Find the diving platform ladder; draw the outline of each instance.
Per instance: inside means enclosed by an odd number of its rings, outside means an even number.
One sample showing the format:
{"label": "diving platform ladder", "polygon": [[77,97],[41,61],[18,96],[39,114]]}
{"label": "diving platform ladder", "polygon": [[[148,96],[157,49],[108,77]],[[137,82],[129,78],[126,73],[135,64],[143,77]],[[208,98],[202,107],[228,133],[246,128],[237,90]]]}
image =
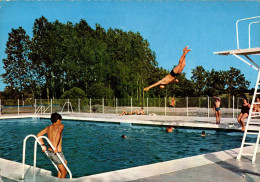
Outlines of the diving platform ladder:
{"label": "diving platform ladder", "polygon": [[[256,154],[258,149],[260,136],[260,116],[260,112],[253,112],[253,107],[258,104],[260,104],[260,102],[255,102],[257,96],[260,96],[260,70],[258,70],[258,74],[256,83],[253,97],[252,102],[250,109],[248,118],[242,141],[239,153],[237,157],[237,159],[240,159],[242,155],[243,156],[252,156],[252,162],[254,165],[256,158]],[[254,152],[252,153],[244,153],[243,150],[245,146],[254,146]],[[255,143],[247,142],[246,141],[248,135],[255,136],[257,136],[256,141]],[[258,118],[259,120],[257,121],[258,120],[251,121],[252,118]]]}
{"label": "diving platform ladder", "polygon": [[[45,139],[53,150],[54,152],[55,148],[50,141],[46,136],[41,136],[37,138],[36,136],[31,134],[31,135],[26,136],[23,142],[23,160],[22,158],[23,165],[22,176],[21,180],[24,180],[25,178],[25,163],[26,145],[28,138],[32,138],[31,137],[35,139],[34,148],[34,161],[33,176],[34,180],[32,181],[35,181],[35,177],[36,161],[37,144],[41,145],[40,141],[38,140],[42,138]],[[71,180],[72,178],[72,174],[70,170],[62,159],[58,152],[56,154],[57,156],[60,160],[64,166],[68,173],[70,177]],[[58,172],[58,166],[52,161],[51,161],[54,166],[57,170]],[[48,154],[46,150],[45,153],[48,157]]]}
{"label": "diving platform ladder", "polygon": [[[237,45],[237,49],[235,50],[231,50],[218,52],[214,52],[214,54],[223,55],[232,55],[248,65],[252,68],[258,71],[258,74],[252,101],[246,126],[244,134],[242,141],[240,150],[238,154],[237,159],[240,159],[242,155],[243,156],[252,156],[252,162],[254,165],[256,158],[256,154],[258,149],[260,137],[260,112],[253,112],[253,106],[257,104],[260,104],[260,102],[255,102],[256,96],[260,97],[260,66],[253,61],[248,55],[260,55],[260,47],[256,47],[252,48],[250,43],[252,39],[251,38],[250,33],[251,29],[251,25],[258,23],[260,23],[260,21],[250,22],[248,26],[248,38],[249,42],[248,47],[249,48],[241,49],[239,45],[239,40],[238,23],[242,21],[246,21],[248,20],[252,21],[254,19],[260,19],[260,16],[255,16],[257,17],[252,17],[248,18],[240,19],[236,21],[236,25]],[[255,146],[254,148],[254,152],[252,153],[243,153],[244,147],[249,145],[250,146]],[[250,143],[246,142],[246,139],[248,135],[252,135],[257,137],[255,143]],[[256,118],[252,121],[251,120],[252,118]],[[259,118],[259,121],[257,121],[257,118]],[[241,57],[244,56],[245,58]]]}

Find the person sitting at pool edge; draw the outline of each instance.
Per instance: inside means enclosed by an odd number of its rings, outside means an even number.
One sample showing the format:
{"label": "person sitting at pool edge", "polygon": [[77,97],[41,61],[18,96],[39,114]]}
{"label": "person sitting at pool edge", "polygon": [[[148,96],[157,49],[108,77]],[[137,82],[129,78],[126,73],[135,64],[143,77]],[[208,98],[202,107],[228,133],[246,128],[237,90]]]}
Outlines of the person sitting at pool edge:
{"label": "person sitting at pool edge", "polygon": [[159,86],[162,90],[165,86],[166,85],[172,82],[179,82],[179,80],[175,78],[182,72],[182,71],[184,68],[186,64],[185,62],[186,56],[186,54],[190,51],[192,50],[187,48],[189,47],[187,46],[183,49],[183,53],[179,61],[179,64],[174,68],[173,69],[170,73],[171,74],[166,75],[164,78],[157,82],[143,89],[145,93],[146,92],[150,89],[159,85]]}
{"label": "person sitting at pool edge", "polygon": [[47,127],[38,133],[37,136],[38,137],[45,135],[47,133],[48,138],[52,144],[55,148],[54,152],[53,149],[49,146],[47,151],[47,149],[44,143],[43,139],[39,139],[40,142],[42,146],[42,151],[48,153],[48,158],[50,158],[53,162],[57,164],[58,168],[58,178],[65,178],[67,174],[67,170],[66,169],[56,154],[58,152],[62,159],[67,165],[67,161],[66,161],[62,151],[62,133],[65,125],[61,124],[62,118],[60,114],[56,113],[52,113],[51,118],[52,125],[47,126]]}

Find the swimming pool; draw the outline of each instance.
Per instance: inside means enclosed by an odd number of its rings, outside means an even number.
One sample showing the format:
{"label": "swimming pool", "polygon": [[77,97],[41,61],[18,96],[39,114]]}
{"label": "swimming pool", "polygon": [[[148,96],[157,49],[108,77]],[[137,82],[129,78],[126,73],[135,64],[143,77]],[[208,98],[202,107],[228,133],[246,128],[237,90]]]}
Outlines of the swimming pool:
{"label": "swimming pool", "polygon": [[[208,136],[201,137],[201,130],[197,129],[178,129],[171,133],[166,133],[164,127],[145,126],[125,124],[100,123],[94,122],[74,121],[62,120],[65,127],[63,134],[63,151],[74,178],[99,173],[127,168],[187,157],[213,152],[240,147],[242,137],[242,133],[234,132],[229,132],[210,130],[205,130]],[[40,130],[52,123],[48,120],[44,119],[39,120],[29,119],[10,119],[6,120],[0,120],[0,157],[14,161],[22,162],[22,146],[23,140],[27,135],[32,134],[36,135]],[[43,168],[53,171],[53,175],[56,176],[56,172],[50,161],[42,153],[38,146],[37,161],[37,167]],[[29,140],[27,146],[26,163],[32,165],[33,161],[33,140]],[[126,139],[120,138],[123,134],[127,135]]]}

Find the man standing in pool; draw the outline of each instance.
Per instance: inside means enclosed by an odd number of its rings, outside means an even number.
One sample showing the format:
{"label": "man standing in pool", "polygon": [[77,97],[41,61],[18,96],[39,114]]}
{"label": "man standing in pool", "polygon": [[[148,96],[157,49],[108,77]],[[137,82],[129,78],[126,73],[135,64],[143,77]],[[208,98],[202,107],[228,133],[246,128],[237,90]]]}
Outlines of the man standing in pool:
{"label": "man standing in pool", "polygon": [[49,145],[48,149],[48,151],[43,141],[44,140],[40,139],[39,140],[42,146],[42,151],[45,152],[47,150],[48,156],[53,162],[57,164],[59,170],[58,173],[58,178],[65,178],[67,174],[67,170],[66,169],[56,154],[58,152],[62,159],[67,165],[67,161],[66,161],[62,151],[62,132],[64,128],[64,126],[62,123],[61,125],[62,117],[60,114],[56,113],[52,113],[51,118],[52,125],[50,125],[48,126],[37,134],[37,137],[39,137],[46,134],[47,133],[48,138],[54,147],[55,149],[54,151]]}
{"label": "man standing in pool", "polygon": [[150,89],[154,87],[159,85],[159,86],[162,90],[165,86],[166,85],[172,82],[179,82],[179,80],[175,78],[182,72],[182,71],[184,68],[186,64],[185,62],[186,56],[186,54],[190,51],[192,50],[187,48],[189,47],[187,46],[183,49],[183,53],[179,61],[179,64],[169,73],[171,74],[166,75],[164,78],[157,82],[145,88],[144,89],[145,93],[146,92]]}
{"label": "man standing in pool", "polygon": [[216,124],[220,124],[220,116],[221,118],[220,111],[220,97],[213,96],[215,97],[212,97],[216,99],[213,107],[213,110],[215,110],[216,120]]}

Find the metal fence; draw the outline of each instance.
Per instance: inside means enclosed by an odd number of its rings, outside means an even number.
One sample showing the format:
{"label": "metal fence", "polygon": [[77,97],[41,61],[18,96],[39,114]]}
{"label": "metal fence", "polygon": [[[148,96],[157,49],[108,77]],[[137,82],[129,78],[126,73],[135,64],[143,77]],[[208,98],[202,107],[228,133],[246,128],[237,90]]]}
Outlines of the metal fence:
{"label": "metal fence", "polygon": [[[0,100],[1,114],[18,114],[24,113],[39,114],[56,112],[65,113],[71,112],[76,113],[92,113],[115,114],[119,114],[123,111],[132,112],[138,110],[142,107],[144,108],[145,114],[149,114],[170,116],[188,116],[211,117],[215,115],[213,108],[212,110],[215,100],[215,99],[211,97],[184,97],[178,98],[166,97],[164,98],[147,98],[107,99],[91,99],[93,98],[85,99],[48,99],[39,99],[31,100],[33,99],[19,100]],[[221,113],[222,117],[226,117],[233,118],[237,117],[240,112],[241,107],[243,102],[242,98],[237,97],[221,98]]]}

